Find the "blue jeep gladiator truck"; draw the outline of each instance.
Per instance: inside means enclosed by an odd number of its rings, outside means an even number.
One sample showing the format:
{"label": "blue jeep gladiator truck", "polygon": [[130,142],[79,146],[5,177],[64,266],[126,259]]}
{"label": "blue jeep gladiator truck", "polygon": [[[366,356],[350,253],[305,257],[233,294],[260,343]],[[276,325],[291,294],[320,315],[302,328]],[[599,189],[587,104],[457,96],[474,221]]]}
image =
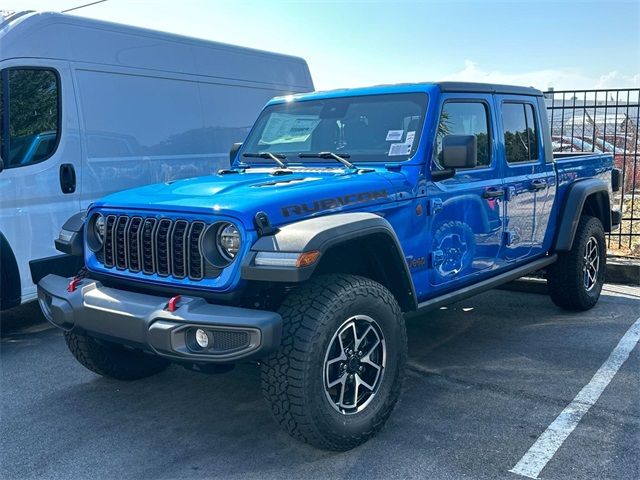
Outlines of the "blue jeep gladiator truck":
{"label": "blue jeep gladiator truck", "polygon": [[607,154],[553,157],[543,95],[538,90],[520,87],[447,82],[377,87],[306,94],[274,99],[263,110],[244,143],[232,146],[230,167],[210,176],[142,187],[110,195],[66,223],[55,244],[60,251],[84,257],[85,268],[73,279],[49,275],[38,284],[39,303],[47,319],[63,330],[68,347],[80,363],[97,374],[124,380],[138,379],[160,372],[172,362],[200,371],[220,371],[237,362],[254,361],[260,365],[263,392],[277,422],[294,437],[325,449],[346,450],[366,441],[385,423],[399,396],[407,355],[407,341],[403,313],[451,303],[539,270],[545,272],[552,301],[565,309],[586,310],[596,305],[603,284],[606,260],[605,234],[620,224],[620,214],[611,208],[612,192],[618,190],[619,176]]}

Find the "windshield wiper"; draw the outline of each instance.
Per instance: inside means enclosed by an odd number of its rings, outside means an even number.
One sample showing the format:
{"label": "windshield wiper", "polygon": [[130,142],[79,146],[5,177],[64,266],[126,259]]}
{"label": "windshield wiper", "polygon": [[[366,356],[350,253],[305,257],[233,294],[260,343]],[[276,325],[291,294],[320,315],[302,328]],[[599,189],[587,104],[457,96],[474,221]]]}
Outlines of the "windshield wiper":
{"label": "windshield wiper", "polygon": [[257,153],[243,153],[243,157],[256,158],[271,159],[277,163],[280,167],[285,169],[289,167],[280,159],[286,159],[286,155],[282,154],[274,154],[270,152],[259,152]]}
{"label": "windshield wiper", "polygon": [[299,153],[298,158],[311,158],[334,159],[341,163],[346,167],[350,169],[356,169],[355,165],[345,159],[350,157],[350,155],[346,153],[339,155],[332,152],[328,152],[308,153]]}

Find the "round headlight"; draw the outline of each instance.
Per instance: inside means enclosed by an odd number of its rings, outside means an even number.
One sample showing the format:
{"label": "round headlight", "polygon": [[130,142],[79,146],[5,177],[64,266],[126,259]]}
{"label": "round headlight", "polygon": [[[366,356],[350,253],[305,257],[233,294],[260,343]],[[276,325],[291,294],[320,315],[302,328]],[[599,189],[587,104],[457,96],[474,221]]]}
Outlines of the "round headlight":
{"label": "round headlight", "polygon": [[226,223],[219,226],[217,237],[217,246],[222,256],[231,261],[235,258],[240,248],[241,239],[240,238],[240,234],[236,226],[230,223]]}
{"label": "round headlight", "polygon": [[241,239],[240,232],[237,226],[229,222],[216,222],[208,227],[201,239],[200,244],[201,253],[208,263],[217,268],[225,268],[232,263],[237,256],[241,246]]}
{"label": "round headlight", "polygon": [[88,227],[87,236],[87,242],[90,249],[95,252],[99,251],[102,247],[104,242],[105,234],[105,217],[98,212],[91,217],[87,226]]}

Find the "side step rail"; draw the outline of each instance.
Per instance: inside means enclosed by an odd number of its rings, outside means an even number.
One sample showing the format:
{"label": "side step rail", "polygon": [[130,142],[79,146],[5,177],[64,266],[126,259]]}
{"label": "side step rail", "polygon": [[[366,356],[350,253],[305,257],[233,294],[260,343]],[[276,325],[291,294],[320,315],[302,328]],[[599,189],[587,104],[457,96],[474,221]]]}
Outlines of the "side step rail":
{"label": "side step rail", "polygon": [[473,285],[421,302],[416,310],[421,311],[438,308],[473,296],[501,285],[517,279],[527,274],[543,268],[553,263],[557,260],[557,254],[551,255],[519,267]]}

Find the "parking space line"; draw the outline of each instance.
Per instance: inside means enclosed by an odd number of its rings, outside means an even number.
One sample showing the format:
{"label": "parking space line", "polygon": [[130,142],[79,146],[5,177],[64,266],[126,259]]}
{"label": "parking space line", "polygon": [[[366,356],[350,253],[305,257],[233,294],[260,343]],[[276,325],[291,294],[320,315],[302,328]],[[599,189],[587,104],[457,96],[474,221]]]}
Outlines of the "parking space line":
{"label": "parking space line", "polygon": [[508,471],[526,477],[536,479],[542,470],[553,457],[566,439],[576,427],[582,418],[597,401],[607,386],[640,340],[640,318],[638,318],[625,334],[607,359],[594,375],[590,381],[578,394],[573,400],[556,418],[535,442],[515,466]]}

